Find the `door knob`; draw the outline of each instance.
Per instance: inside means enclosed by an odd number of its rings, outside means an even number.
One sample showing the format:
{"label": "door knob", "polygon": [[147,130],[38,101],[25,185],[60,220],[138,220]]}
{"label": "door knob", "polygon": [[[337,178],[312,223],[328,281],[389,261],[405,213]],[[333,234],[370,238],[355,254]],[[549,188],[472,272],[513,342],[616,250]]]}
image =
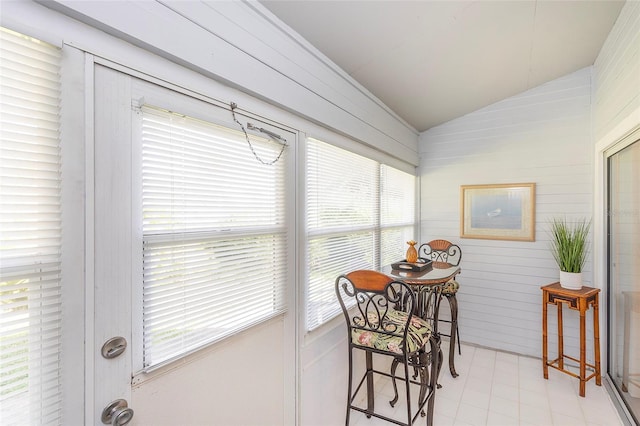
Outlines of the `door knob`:
{"label": "door knob", "polygon": [[106,407],[104,409],[102,413],[101,420],[104,424],[115,426],[120,426],[125,425],[130,422],[135,412],[129,407],[127,401],[123,399],[117,399],[112,402]]}
{"label": "door knob", "polygon": [[101,349],[102,356],[106,359],[112,359],[117,357],[122,354],[125,350],[127,346],[127,342],[125,338],[118,336],[110,339],[105,342]]}

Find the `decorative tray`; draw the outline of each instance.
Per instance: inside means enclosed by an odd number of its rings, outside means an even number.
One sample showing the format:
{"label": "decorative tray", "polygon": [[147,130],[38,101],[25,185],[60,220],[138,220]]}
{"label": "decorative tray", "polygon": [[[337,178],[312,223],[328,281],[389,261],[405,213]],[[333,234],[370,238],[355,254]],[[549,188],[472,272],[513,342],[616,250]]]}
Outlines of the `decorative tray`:
{"label": "decorative tray", "polygon": [[419,262],[411,263],[404,260],[399,262],[394,263],[391,265],[392,269],[397,270],[411,271],[416,272],[421,272],[433,269],[432,268],[432,261],[428,260],[425,262]]}

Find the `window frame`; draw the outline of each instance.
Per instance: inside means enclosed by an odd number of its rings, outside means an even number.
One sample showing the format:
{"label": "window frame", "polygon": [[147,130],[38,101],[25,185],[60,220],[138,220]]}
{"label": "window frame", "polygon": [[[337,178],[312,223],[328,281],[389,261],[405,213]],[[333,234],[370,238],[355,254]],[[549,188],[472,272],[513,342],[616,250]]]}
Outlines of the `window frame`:
{"label": "window frame", "polygon": [[[161,86],[154,82],[139,79],[134,85],[132,104],[132,115],[136,114],[135,110],[145,105],[159,106],[186,116],[236,130],[240,130],[239,126],[233,121],[229,106],[201,95],[197,95],[171,87]],[[291,288],[294,282],[296,254],[295,245],[295,197],[289,195],[296,185],[294,177],[297,154],[297,145],[298,133],[286,127],[243,110],[235,113],[238,119],[246,127],[247,122],[285,136],[287,140],[287,153],[281,161],[285,161],[285,169],[284,212],[285,216],[284,231],[286,235],[286,251],[287,267],[284,274],[283,295],[286,311],[275,316],[295,314],[296,309],[292,307],[295,292]],[[171,365],[175,360],[179,360],[213,346],[226,339],[274,318],[274,316],[253,323],[219,339],[215,339],[185,352],[181,355],[149,367],[144,367],[142,311],[143,295],[142,286],[134,286],[133,293],[133,363],[133,370],[136,380],[144,380],[147,374]],[[132,195],[134,200],[141,200],[141,174],[139,167],[142,163],[139,127],[134,122],[132,140],[134,179],[134,188]],[[135,282],[139,276],[142,283],[142,249],[143,239],[141,229],[134,229],[133,251],[139,266],[134,265],[133,277]],[[134,205],[133,223],[141,223],[142,206]],[[261,136],[265,135],[247,129],[247,133]],[[139,119],[133,116],[134,121]],[[135,182],[140,182],[136,187]]]}
{"label": "window frame", "polygon": [[[309,179],[310,143],[323,143],[335,149],[339,149],[350,155],[355,155],[370,161],[377,163],[377,192],[376,196],[377,206],[376,210],[377,216],[372,226],[364,226],[345,229],[336,232],[328,231],[326,234],[347,234],[351,232],[364,232],[369,230],[373,232],[374,248],[372,263],[369,267],[373,269],[379,269],[383,266],[381,262],[382,236],[384,231],[407,227],[411,227],[411,237],[406,239],[413,239],[417,229],[418,197],[418,180],[413,167],[402,163],[378,151],[371,151],[368,147],[349,140],[345,143],[336,142],[330,138],[322,138],[308,137],[305,158],[304,186],[306,189],[304,215],[305,221],[303,232],[305,240],[304,249],[304,266],[302,279],[305,284],[304,293],[302,324],[304,328],[303,332],[308,334],[330,322],[342,313],[338,306],[326,319],[310,321],[312,314],[311,304],[312,292],[317,293],[310,280],[310,247],[314,239],[324,234],[318,231],[310,232],[308,221],[309,211]],[[404,223],[382,224],[382,204],[381,200],[382,194],[381,179],[383,167],[387,167],[414,177],[413,186],[413,209],[411,213],[412,221]],[[334,289],[334,281],[340,273],[345,273],[349,270],[339,271],[333,279],[323,283],[321,292],[326,295]],[[404,255],[404,241],[398,248],[398,261]],[[351,263],[351,269],[359,269],[364,266]],[[409,173],[406,169],[413,169],[415,173]]]}

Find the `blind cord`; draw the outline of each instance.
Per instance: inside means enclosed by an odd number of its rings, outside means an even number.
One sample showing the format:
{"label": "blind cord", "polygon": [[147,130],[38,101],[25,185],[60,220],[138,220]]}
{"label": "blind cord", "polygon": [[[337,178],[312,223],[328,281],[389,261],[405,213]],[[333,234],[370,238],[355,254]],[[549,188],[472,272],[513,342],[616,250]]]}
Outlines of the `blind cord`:
{"label": "blind cord", "polygon": [[[281,157],[286,147],[286,140],[277,135],[272,132],[268,131],[263,132],[267,134],[271,137],[269,138],[276,140],[282,144],[282,147],[280,152],[276,158],[273,161],[267,162],[261,159],[255,151],[252,145],[247,132],[243,124],[237,120],[235,113],[235,108],[237,108],[237,104],[231,101],[230,107],[234,121],[239,125],[242,130],[244,134],[251,151],[256,159],[261,163],[265,165],[272,165],[276,163]],[[256,129],[262,132],[264,130],[256,128]],[[253,126],[250,128],[255,128]]]}

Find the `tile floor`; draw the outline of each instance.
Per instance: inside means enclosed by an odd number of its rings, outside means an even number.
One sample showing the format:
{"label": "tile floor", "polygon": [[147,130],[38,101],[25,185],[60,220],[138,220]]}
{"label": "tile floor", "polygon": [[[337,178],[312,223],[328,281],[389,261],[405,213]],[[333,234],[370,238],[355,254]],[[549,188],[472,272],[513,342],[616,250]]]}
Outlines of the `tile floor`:
{"label": "tile floor", "polygon": [[[485,425],[508,426],[522,425],[531,426],[572,426],[576,425],[599,426],[624,425],[603,386],[595,386],[595,378],[587,382],[586,398],[578,397],[578,380],[553,369],[549,369],[549,381],[542,377],[541,360],[533,358],[464,345],[462,345],[462,356],[456,355],[456,368],[460,376],[452,379],[445,361],[439,382],[443,387],[436,392],[434,419],[434,426],[476,426]],[[387,402],[394,394],[389,378],[380,377],[376,383],[376,409],[390,417],[404,420],[405,406],[402,397],[394,409]],[[351,425],[362,426],[375,426],[392,424],[376,418],[367,419],[363,414],[352,411]],[[443,342],[443,353],[448,354],[447,342]],[[419,420],[415,424],[425,425],[427,421]],[[418,393],[413,392],[412,397]]]}

